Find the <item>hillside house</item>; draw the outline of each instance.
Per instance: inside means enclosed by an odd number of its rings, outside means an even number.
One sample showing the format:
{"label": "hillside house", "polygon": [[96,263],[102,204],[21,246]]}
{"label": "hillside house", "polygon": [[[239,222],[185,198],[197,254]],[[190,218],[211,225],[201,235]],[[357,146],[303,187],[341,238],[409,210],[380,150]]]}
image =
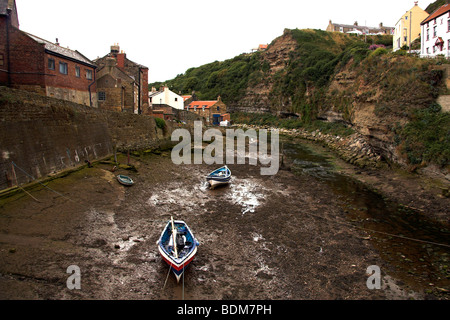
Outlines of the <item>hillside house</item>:
{"label": "hillside house", "polygon": [[217,100],[211,101],[193,101],[185,107],[185,110],[196,113],[200,116],[205,118],[206,124],[215,125],[219,125],[219,123],[225,119],[229,121],[229,114],[227,114],[227,108],[219,96]]}
{"label": "hillside house", "polygon": [[421,40],[421,50],[420,57],[434,57],[438,55],[450,56],[450,4],[445,4],[436,10],[420,23],[423,36]]}
{"label": "hillside house", "polygon": [[[133,79],[138,86],[136,102],[137,100],[137,114],[151,114],[151,108],[149,108],[148,99],[148,68],[144,66],[129,60],[124,52],[120,50],[119,44],[115,44],[110,47],[110,52],[102,58],[98,58],[94,60],[100,71],[108,64],[111,64],[111,59],[116,60],[116,68],[120,69],[124,73]],[[97,88],[100,91],[108,88],[99,83],[102,87]],[[119,101],[116,100],[113,104],[118,105]],[[127,105],[126,110],[130,110],[130,105]],[[116,95],[115,99],[117,99]]]}
{"label": "hillside house", "polygon": [[421,36],[421,22],[429,16],[429,14],[418,6],[417,0],[414,5],[410,10],[406,11],[396,23],[393,38],[393,50],[395,51],[399,50],[404,46],[410,47],[413,42]]}
{"label": "hillside house", "polygon": [[345,24],[341,24],[333,23],[332,20],[329,20],[329,24],[326,29],[326,31],[330,32],[353,33],[357,34],[374,35],[391,35],[393,31],[392,27],[383,26],[383,23],[380,23],[379,27],[360,26],[356,20],[353,25]]}
{"label": "hillside house", "polygon": [[0,84],[19,89],[33,91],[40,94],[89,106],[96,107],[95,64],[78,51],[60,46],[58,40],[54,43],[20,30],[15,0],[0,0]]}

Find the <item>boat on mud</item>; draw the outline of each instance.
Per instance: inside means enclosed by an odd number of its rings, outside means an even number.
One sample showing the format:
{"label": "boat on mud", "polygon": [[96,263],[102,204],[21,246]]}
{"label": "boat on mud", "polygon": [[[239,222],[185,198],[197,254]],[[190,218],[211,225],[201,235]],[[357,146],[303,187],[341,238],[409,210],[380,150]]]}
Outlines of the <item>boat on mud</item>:
{"label": "boat on mud", "polygon": [[231,179],[231,171],[226,165],[213,171],[206,176],[207,181],[213,189],[217,186],[229,183]]}
{"label": "boat on mud", "polygon": [[199,243],[186,223],[180,220],[174,220],[172,216],[171,219],[167,224],[162,232],[160,237],[157,242],[160,253],[163,259],[169,266],[175,275],[178,282],[186,269],[195,257]]}
{"label": "boat on mud", "polygon": [[130,177],[123,175],[117,175],[117,178],[119,182],[120,183],[127,186],[131,186],[135,183],[134,182]]}

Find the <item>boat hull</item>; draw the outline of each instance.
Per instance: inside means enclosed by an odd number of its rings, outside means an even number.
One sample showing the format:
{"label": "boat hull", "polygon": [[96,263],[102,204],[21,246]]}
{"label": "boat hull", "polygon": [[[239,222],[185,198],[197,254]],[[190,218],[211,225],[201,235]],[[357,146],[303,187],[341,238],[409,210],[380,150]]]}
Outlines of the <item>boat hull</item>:
{"label": "boat hull", "polygon": [[225,185],[229,183],[230,181],[230,179],[226,180],[219,180],[212,179],[208,180],[208,181],[210,185],[210,188],[213,189],[219,186]]}
{"label": "boat hull", "polygon": [[180,262],[177,262],[173,260],[171,256],[167,255],[165,251],[160,247],[159,246],[159,251],[163,259],[169,266],[171,270],[174,274],[177,280],[177,284],[179,282],[182,276],[186,269],[190,264],[193,260],[197,252],[197,248],[194,249],[193,252]]}

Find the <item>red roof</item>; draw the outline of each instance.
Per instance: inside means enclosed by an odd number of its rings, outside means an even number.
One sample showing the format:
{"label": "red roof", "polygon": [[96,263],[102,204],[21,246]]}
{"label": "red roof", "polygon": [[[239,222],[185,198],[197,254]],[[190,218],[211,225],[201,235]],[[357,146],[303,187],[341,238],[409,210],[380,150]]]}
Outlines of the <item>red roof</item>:
{"label": "red roof", "polygon": [[184,95],[182,96],[183,100],[184,101],[192,97],[192,95]]}
{"label": "red roof", "polygon": [[446,4],[442,6],[429,15],[421,24],[422,25],[450,11],[450,5],[448,4]]}
{"label": "red roof", "polygon": [[191,102],[188,106],[189,109],[194,109],[194,106],[197,106],[197,108],[203,108],[204,105],[205,107],[205,109],[209,109],[212,106],[218,102],[217,100],[215,101],[195,101]]}

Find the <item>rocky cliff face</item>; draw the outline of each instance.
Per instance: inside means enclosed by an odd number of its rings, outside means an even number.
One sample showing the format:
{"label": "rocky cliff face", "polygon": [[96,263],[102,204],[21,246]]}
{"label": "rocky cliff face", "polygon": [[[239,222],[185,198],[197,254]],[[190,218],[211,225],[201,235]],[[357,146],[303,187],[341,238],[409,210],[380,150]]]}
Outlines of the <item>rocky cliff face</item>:
{"label": "rocky cliff face", "polygon": [[266,66],[265,71],[261,74],[260,81],[254,83],[248,86],[247,88],[245,97],[237,103],[229,106],[229,110],[232,112],[252,112],[259,113],[271,111],[270,95],[273,87],[273,78],[276,73],[284,69],[289,61],[290,57],[290,53],[296,49],[298,45],[296,41],[286,29],[284,33],[281,37],[274,40],[267,50],[261,53],[262,64]]}

